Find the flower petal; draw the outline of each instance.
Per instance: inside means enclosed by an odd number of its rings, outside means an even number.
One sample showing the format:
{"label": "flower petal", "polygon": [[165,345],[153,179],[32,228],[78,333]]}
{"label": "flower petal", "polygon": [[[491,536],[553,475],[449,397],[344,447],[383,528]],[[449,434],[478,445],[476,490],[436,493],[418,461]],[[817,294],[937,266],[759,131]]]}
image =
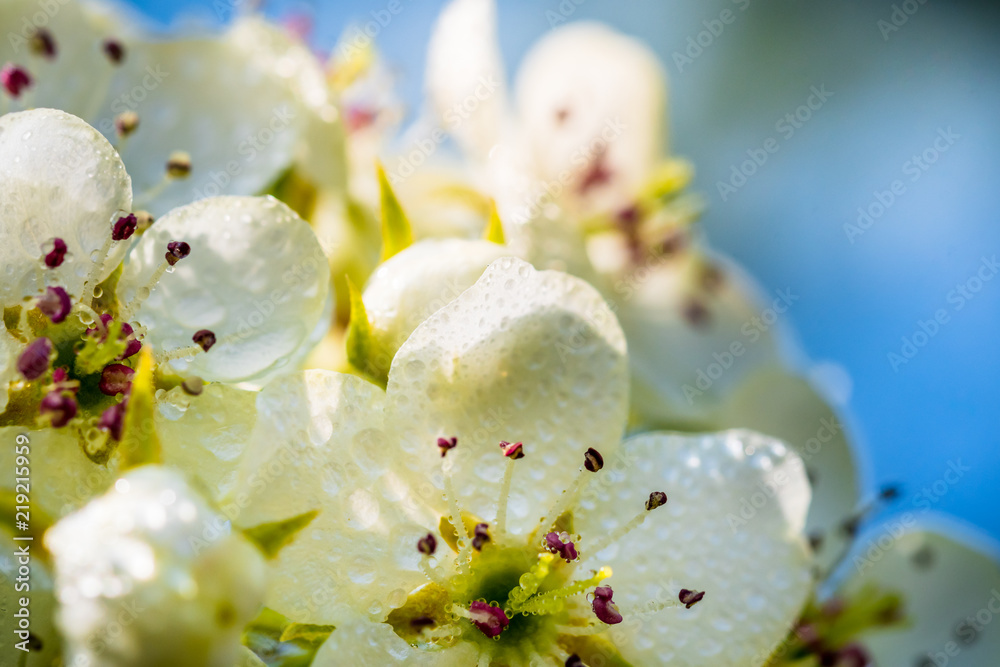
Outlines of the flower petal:
{"label": "flower petal", "polygon": [[859,499],[858,473],[846,428],[836,413],[809,382],[777,366],[754,373],[742,384],[714,422],[716,428],[748,428],[780,439],[794,449],[805,462],[812,484],[812,497],[806,533],[821,535],[823,540],[816,557],[820,564],[827,567],[843,554],[850,538],[841,529],[843,522],[853,515]]}
{"label": "flower petal", "polygon": [[[632,370],[633,406],[644,423],[663,428],[706,429],[713,414],[752,369],[776,362],[778,353],[771,327],[754,326],[754,318],[760,318],[766,310],[754,282],[734,264],[720,259],[721,282],[708,289],[702,287],[698,277],[702,262],[692,255],[646,267],[648,271],[616,282],[616,296],[623,296],[617,312],[628,339]],[[700,316],[692,318],[691,307],[698,307]]]}
{"label": "flower petal", "polygon": [[[78,297],[95,260],[104,262],[100,280],[109,275],[128,248],[125,243],[114,243],[108,261],[98,255],[111,234],[113,220],[131,209],[131,182],[117,153],[101,134],[78,118],[64,112],[48,109],[36,109],[0,117],[0,198],[4,203],[0,218],[0,263],[3,267],[3,278],[0,282],[0,303],[15,304],[43,289],[46,284],[57,284]],[[54,238],[62,238],[68,250],[62,265],[54,269],[46,269],[42,263],[43,249]]]}
{"label": "flower petal", "polygon": [[[562,186],[563,196],[559,199],[569,210],[579,214],[613,213],[634,203],[635,197],[665,149],[666,76],[654,53],[644,44],[598,23],[581,22],[553,29],[537,42],[525,58],[518,72],[516,91],[518,113],[541,181]],[[592,176],[599,166],[604,176]],[[568,184],[565,173],[574,175]]]}
{"label": "flower petal", "polygon": [[0,415],[4,412],[8,403],[10,383],[18,379],[17,358],[22,349],[22,344],[7,332],[6,328],[0,328]]}
{"label": "flower petal", "polygon": [[580,279],[557,272],[538,272],[521,260],[505,258],[492,263],[477,283],[425,321],[399,349],[390,370],[388,386],[389,417],[404,463],[422,478],[441,484],[437,437],[458,437],[459,448],[451,454],[457,497],[463,508],[489,520],[495,515],[500,480],[505,461],[498,446],[499,440],[523,441],[526,458],[517,465],[528,467],[535,483],[516,485],[510,499],[510,528],[521,533],[539,519],[540,511],[566,488],[583,463],[583,453],[592,446],[608,456],[617,448],[627,413],[627,366],[624,336],[614,316],[598,293]]}
{"label": "flower petal", "polygon": [[256,393],[220,383],[205,385],[200,395],[190,396],[180,387],[173,388],[157,401],[156,430],[163,447],[164,464],[183,470],[188,477],[207,497],[217,501],[227,495],[235,485],[240,464],[256,420]]}
{"label": "flower petal", "polygon": [[313,230],[290,209],[273,198],[216,197],[179,208],[155,223],[143,236],[128,256],[117,292],[126,304],[139,296],[163,259],[168,241],[186,241],[191,247],[190,256],[178,262],[172,273],[165,274],[134,315],[149,330],[146,337],[160,353],[192,346],[192,336],[201,329],[212,330],[218,342],[206,353],[170,362],[179,372],[197,374],[206,380],[231,382],[257,380],[286,364],[316,342],[316,329],[330,305],[329,268]]}
{"label": "flower petal", "polygon": [[431,105],[440,121],[475,161],[484,162],[499,138],[507,115],[505,76],[498,44],[495,3],[491,0],[454,0],[440,13],[431,38],[427,55],[426,84]]}
{"label": "flower petal", "polygon": [[841,589],[847,596],[870,583],[902,595],[907,626],[896,629],[873,631],[862,640],[878,665],[949,665],[959,667],[977,667],[993,663],[1000,654],[1000,628],[993,622],[1000,611],[1000,549],[980,538],[968,539],[954,522],[940,520],[915,522],[905,515],[877,528],[859,541],[851,578]]}
{"label": "flower petal", "polygon": [[357,609],[377,616],[402,604],[411,590],[426,580],[418,568],[417,541],[437,522],[421,510],[405,482],[392,470],[398,455],[383,431],[383,390],[359,378],[332,372],[314,370],[277,379],[261,390],[257,403],[257,424],[246,453],[236,492],[223,510],[243,527],[287,519],[317,509],[320,514],[278,555],[266,605],[298,622],[335,623],[332,609],[348,600]]}
{"label": "flower petal", "polygon": [[[29,645],[41,642],[41,650],[26,653],[25,667],[43,667],[55,665],[61,653],[60,638],[54,624],[56,605],[52,576],[49,566],[37,556],[31,561],[29,612],[31,640]],[[0,533],[0,605],[5,611],[0,622],[0,632],[5,633],[4,650],[8,658],[15,653],[12,645],[22,641],[15,633],[19,628],[19,619],[15,614],[22,608],[20,600],[25,598],[24,589],[16,589],[16,580],[19,576],[19,560],[16,554],[18,549],[27,546],[31,549],[31,543],[13,540],[4,530]],[[19,582],[25,583],[23,576]]]}
{"label": "flower petal", "polygon": [[[102,465],[95,464],[83,452],[76,436],[66,430],[47,428],[36,430],[28,430],[22,427],[0,427],[0,438],[11,445],[0,449],[0,464],[13,472],[15,465],[15,440],[20,433],[27,437],[31,464],[31,503],[54,520],[80,507],[92,498],[104,492],[114,480],[114,471]],[[6,477],[0,488],[14,489],[14,476]]]}
{"label": "flower petal", "polygon": [[[731,431],[717,434],[689,436],[655,433],[631,438],[623,444],[619,458],[607,462],[602,477],[596,477],[584,494],[573,528],[584,537],[578,544],[586,570],[608,565],[615,572],[609,581],[624,621],[611,630],[610,637],[630,664],[710,665],[722,667],[765,663],[771,649],[784,638],[811,592],[810,558],[802,536],[810,493],[802,461],[778,441],[747,431]],[[669,498],[665,506],[653,510],[642,526],[597,554],[587,555],[587,537],[611,532],[640,513],[651,492],[664,491]],[[633,614],[650,601],[672,603],[683,588],[707,592],[704,599],[691,609],[670,609],[637,619]]]}
{"label": "flower petal", "polygon": [[501,246],[491,242],[460,239],[428,239],[409,247],[382,264],[372,276],[364,292],[363,299],[379,349],[387,355],[386,367],[399,348],[419,325],[436,311],[451,302],[478,280],[490,263],[509,253]]}

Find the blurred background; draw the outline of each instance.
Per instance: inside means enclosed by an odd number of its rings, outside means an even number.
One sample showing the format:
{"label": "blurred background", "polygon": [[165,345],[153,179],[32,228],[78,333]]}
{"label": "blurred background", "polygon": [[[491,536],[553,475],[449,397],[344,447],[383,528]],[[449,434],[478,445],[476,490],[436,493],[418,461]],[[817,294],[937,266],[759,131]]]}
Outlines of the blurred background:
{"label": "blurred background", "polygon": [[[533,42],[553,26],[568,21],[599,20],[646,41],[660,54],[671,84],[671,148],[697,165],[696,188],[709,204],[702,225],[710,244],[742,262],[769,292],[787,288],[800,297],[787,316],[816,375],[847,411],[862,451],[869,486],[902,483],[902,496],[890,512],[941,510],[1000,537],[1000,443],[995,424],[1000,414],[1000,158],[1000,10],[995,3],[928,0],[809,2],[794,0],[502,0],[499,10],[501,42],[510,77]],[[399,0],[405,10],[379,31],[376,43],[397,74],[400,93],[415,115],[421,107],[426,43],[443,0]],[[271,17],[307,16],[312,18],[311,44],[328,52],[348,25],[370,22],[389,0],[353,0],[349,2],[270,2],[263,8]],[[250,0],[131,0],[158,29],[225,21]],[[761,149],[770,138],[779,147],[761,160]]]}

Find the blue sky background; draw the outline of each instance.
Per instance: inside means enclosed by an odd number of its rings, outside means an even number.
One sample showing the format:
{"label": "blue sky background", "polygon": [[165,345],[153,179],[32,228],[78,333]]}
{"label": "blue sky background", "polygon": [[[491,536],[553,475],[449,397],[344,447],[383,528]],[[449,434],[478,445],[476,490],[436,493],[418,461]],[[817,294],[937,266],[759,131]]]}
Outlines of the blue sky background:
{"label": "blue sky background", "polygon": [[[672,148],[698,166],[697,188],[710,204],[702,225],[711,244],[741,261],[768,290],[789,288],[802,296],[788,314],[807,355],[820,366],[846,404],[871,464],[871,483],[904,482],[904,494],[895,511],[930,506],[962,518],[1000,538],[1000,450],[995,422],[1000,414],[1000,275],[984,282],[971,300],[949,295],[962,283],[974,290],[983,259],[1000,255],[1000,42],[996,38],[1000,10],[987,3],[925,1],[808,3],[792,0],[562,0],[502,0],[500,10],[502,48],[511,71],[563,7],[570,20],[598,19],[645,40],[660,54],[670,75]],[[403,98],[419,108],[426,41],[442,0],[401,0],[404,11],[379,32],[378,45],[398,72]],[[273,16],[299,12],[315,17],[314,47],[330,49],[345,26],[369,21],[390,0],[357,0],[350,2],[275,2],[265,8]],[[216,23],[225,0],[133,1],[162,28],[192,14]],[[771,136],[781,147],[739,190],[722,201],[717,184]],[[834,93],[790,138],[775,125],[805,102],[813,85]],[[949,317],[907,363],[893,367],[888,358],[942,309]],[[852,238],[845,229],[898,179],[905,188],[865,232]],[[706,25],[728,8],[735,18],[689,63],[675,60]],[[951,133],[951,143],[925,171],[907,161],[933,147],[938,135]],[[969,468],[955,485],[942,482],[952,464]]]}

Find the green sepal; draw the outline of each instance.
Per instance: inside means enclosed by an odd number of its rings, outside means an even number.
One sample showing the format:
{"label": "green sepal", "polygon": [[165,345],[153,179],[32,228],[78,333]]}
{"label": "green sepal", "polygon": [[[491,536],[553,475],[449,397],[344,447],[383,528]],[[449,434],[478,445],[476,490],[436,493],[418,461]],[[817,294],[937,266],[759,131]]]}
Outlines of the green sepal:
{"label": "green sepal", "polygon": [[376,166],[380,190],[382,245],[381,261],[385,261],[411,245],[414,241],[411,225],[386,175],[383,165],[379,162]]}
{"label": "green sepal", "polygon": [[377,345],[361,294],[350,278],[346,276],[346,283],[348,288],[350,305],[350,316],[346,338],[346,348],[347,358],[353,369],[364,378],[385,389],[387,385],[388,375],[388,368],[382,368],[379,359]]}
{"label": "green sepal", "polygon": [[315,625],[294,623],[276,611],[266,608],[244,629],[241,638],[243,645],[250,649],[269,667],[309,667],[313,662],[317,650],[335,629],[333,625]]}
{"label": "green sepal", "polygon": [[318,510],[313,510],[285,520],[262,524],[244,530],[244,535],[261,549],[264,554],[270,559],[275,558],[282,549],[290,543],[298,533],[311,523],[318,514]]}
{"label": "green sepal", "polygon": [[497,207],[495,200],[490,199],[490,208],[488,224],[484,236],[485,240],[501,245],[506,245],[505,237],[503,225]]}
{"label": "green sepal", "polygon": [[162,462],[162,448],[155,427],[155,416],[156,412],[153,358],[149,346],[144,346],[139,353],[139,361],[132,383],[125,415],[122,439],[119,447],[122,453],[121,471],[147,464]]}

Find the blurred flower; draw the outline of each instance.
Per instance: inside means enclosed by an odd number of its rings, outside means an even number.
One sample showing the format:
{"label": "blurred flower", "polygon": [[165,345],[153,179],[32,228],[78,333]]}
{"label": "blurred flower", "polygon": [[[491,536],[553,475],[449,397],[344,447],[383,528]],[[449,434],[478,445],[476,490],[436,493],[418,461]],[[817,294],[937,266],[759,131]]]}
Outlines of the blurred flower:
{"label": "blurred flower", "polygon": [[[316,656],[317,663],[428,664],[524,663],[536,656],[562,661],[577,653],[588,665],[616,657],[639,665],[669,658],[672,664],[702,664],[707,654],[733,664],[777,644],[810,592],[810,558],[801,536],[810,494],[800,459],[778,442],[746,432],[689,437],[653,433],[619,443],[627,412],[627,366],[622,331],[598,293],[578,279],[556,272],[537,272],[521,260],[503,258],[493,262],[477,282],[419,324],[395,354],[385,390],[355,377],[320,370],[282,378],[265,387],[258,398],[257,421],[236,486],[222,507],[243,525],[265,523],[319,509],[309,529],[280,553],[266,604],[295,621],[338,626]],[[726,517],[761,485],[772,485],[776,499],[760,510],[752,527],[733,530]],[[401,265],[420,266],[420,243],[397,257]],[[657,611],[690,603],[706,590],[705,599],[689,610]]]}
{"label": "blurred flower", "polygon": [[56,619],[66,645],[65,658],[69,664],[103,664],[172,667],[178,665],[232,667],[240,650],[241,628],[257,613],[265,588],[265,563],[258,549],[240,535],[231,533],[224,519],[186,483],[180,473],[155,465],[138,467],[118,479],[113,489],[61,521],[46,533],[45,544],[53,557],[59,606]]}
{"label": "blurred flower", "polygon": [[[0,91],[4,111],[40,107],[58,108],[82,117],[114,143],[135,183],[135,207],[159,216],[175,207],[212,195],[261,195],[290,167],[322,186],[338,187],[344,178],[343,141],[337,110],[330,101],[320,65],[307,49],[278,28],[254,16],[239,19],[223,33],[168,40],[148,36],[117,7],[103,3],[59,2],[56,12],[46,12],[43,33],[52,51],[27,48],[42,33],[26,18],[39,15],[39,4],[31,0],[11,0],[0,5],[0,26],[7,37],[0,46],[0,62],[18,63],[31,77],[31,84],[15,100]],[[185,153],[189,170],[168,169],[168,162],[178,150]]]}

